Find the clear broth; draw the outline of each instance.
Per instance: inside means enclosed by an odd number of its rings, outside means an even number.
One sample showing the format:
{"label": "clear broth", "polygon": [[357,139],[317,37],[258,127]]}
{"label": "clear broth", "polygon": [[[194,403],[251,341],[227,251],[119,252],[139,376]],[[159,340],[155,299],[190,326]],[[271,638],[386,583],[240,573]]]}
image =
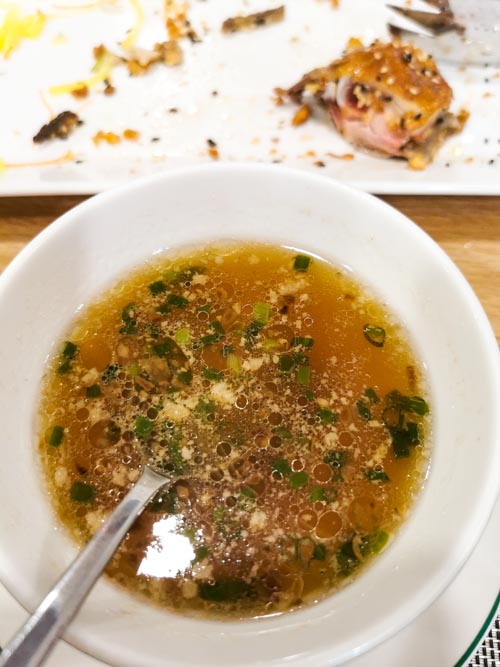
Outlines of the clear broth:
{"label": "clear broth", "polygon": [[392,315],[349,275],[318,259],[283,248],[259,244],[234,244],[208,247],[146,265],[110,290],[78,316],[47,372],[42,396],[39,450],[55,512],[79,544],[84,544],[139,477],[144,451],[178,479],[168,491],[158,493],[136,521],[106,571],[114,581],[160,605],[182,613],[244,618],[281,612],[318,601],[348,583],[386,545],[401,524],[421,486],[428,463],[428,430],[421,370],[405,334]]}

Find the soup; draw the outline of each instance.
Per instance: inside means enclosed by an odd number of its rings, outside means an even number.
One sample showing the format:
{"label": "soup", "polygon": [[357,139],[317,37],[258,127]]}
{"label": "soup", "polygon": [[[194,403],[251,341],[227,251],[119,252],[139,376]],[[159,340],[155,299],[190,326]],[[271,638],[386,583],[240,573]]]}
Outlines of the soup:
{"label": "soup", "polygon": [[67,333],[47,373],[43,390],[39,449],[55,512],[77,541],[84,544],[139,477],[145,457],[175,478],[171,487],[159,492],[134,524],[106,571],[121,585],[169,609],[183,613],[242,618],[278,613],[317,601],[351,581],[385,547],[399,527],[423,481],[428,463],[428,405],[425,399],[421,371],[404,332],[392,315],[348,274],[315,257],[284,248],[257,244],[231,244],[203,248],[144,266],[83,310]]}

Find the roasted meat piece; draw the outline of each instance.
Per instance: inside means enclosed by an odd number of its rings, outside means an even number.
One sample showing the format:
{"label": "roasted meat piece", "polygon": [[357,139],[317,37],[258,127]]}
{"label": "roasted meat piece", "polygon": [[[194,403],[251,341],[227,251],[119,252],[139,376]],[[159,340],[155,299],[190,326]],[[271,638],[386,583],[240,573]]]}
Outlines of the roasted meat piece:
{"label": "roasted meat piece", "polygon": [[77,114],[71,111],[64,111],[59,114],[48,123],[44,125],[33,138],[33,142],[37,143],[41,143],[55,138],[66,139],[76,127],[82,123]]}
{"label": "roasted meat piece", "polygon": [[315,101],[325,108],[339,132],[351,143],[386,156],[406,158],[412,168],[422,169],[430,162],[442,143],[448,136],[460,132],[468,116],[467,112],[462,112],[457,116],[448,111],[452,98],[452,90],[439,72],[434,60],[417,48],[396,42],[386,44],[377,42],[366,48],[356,40],[351,40],[350,48],[343,57],[326,67],[313,70],[286,91],[278,90],[301,104]]}

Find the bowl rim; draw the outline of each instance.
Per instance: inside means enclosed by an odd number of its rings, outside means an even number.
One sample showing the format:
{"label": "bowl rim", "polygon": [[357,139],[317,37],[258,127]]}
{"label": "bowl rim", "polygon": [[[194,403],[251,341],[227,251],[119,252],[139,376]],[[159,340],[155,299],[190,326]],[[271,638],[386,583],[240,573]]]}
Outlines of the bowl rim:
{"label": "bowl rim", "polygon": [[[483,350],[491,358],[490,377],[495,394],[500,398],[500,356],[496,339],[489,321],[474,291],[461,272],[440,246],[420,227],[397,209],[370,194],[358,190],[320,174],[312,174],[283,166],[233,163],[186,167],[149,176],[96,195],[72,208],[46,227],[20,251],[0,276],[0,300],[19,272],[23,271],[33,255],[69,224],[79,224],[78,217],[117,199],[124,194],[139,193],[151,184],[183,178],[194,178],[207,172],[230,173],[280,174],[285,177],[323,185],[357,198],[397,219],[426,244],[426,250],[436,258],[453,279],[454,283],[467,301],[470,316],[476,320]],[[500,487],[500,414],[496,413],[491,438],[497,442],[494,452],[495,463],[478,497],[476,520],[467,544],[440,575],[440,585],[430,590],[426,586],[420,594],[416,605],[416,598],[399,606],[397,617],[392,613],[390,624],[386,615],[382,621],[373,625],[374,630],[371,637],[359,644],[357,651],[341,656],[341,662],[368,650],[403,628],[433,603],[457,575],[474,549],[492,512]],[[70,629],[67,634],[69,642],[78,648],[90,653],[93,642],[83,638],[77,632]],[[316,665],[328,661],[330,657],[326,649],[309,657],[301,656],[301,665]],[[14,584],[2,571],[1,578],[2,582],[12,595],[28,611],[34,607],[25,600],[20,601]]]}

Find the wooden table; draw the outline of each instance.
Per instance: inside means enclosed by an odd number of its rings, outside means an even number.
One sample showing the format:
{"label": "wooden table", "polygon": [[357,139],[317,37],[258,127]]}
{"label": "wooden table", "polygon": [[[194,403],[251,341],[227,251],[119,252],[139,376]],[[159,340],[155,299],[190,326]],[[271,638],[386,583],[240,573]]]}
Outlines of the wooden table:
{"label": "wooden table", "polygon": [[[461,197],[385,196],[384,200],[402,211],[422,227],[452,258],[472,285],[490,319],[498,341],[500,342],[500,198],[490,197]],[[4,269],[13,257],[40,231],[67,210],[86,198],[79,196],[61,196],[63,197],[0,198],[0,272]]]}

